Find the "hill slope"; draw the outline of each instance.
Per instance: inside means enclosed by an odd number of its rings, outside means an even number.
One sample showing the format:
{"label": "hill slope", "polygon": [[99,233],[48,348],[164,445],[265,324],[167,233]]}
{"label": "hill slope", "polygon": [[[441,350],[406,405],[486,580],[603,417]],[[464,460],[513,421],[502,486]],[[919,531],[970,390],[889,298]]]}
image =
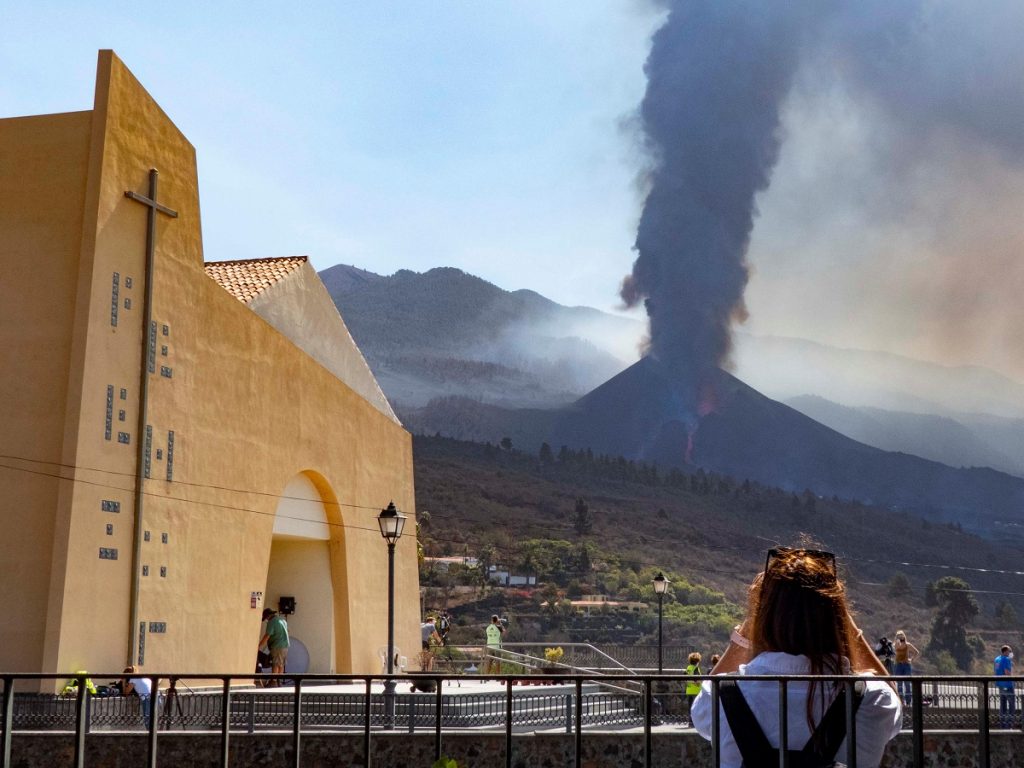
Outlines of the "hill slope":
{"label": "hill slope", "polygon": [[[564,540],[576,547],[586,544],[598,553],[583,573],[571,572],[580,590],[614,594],[636,587],[634,574],[648,574],[658,569],[724,594],[737,606],[743,605],[750,578],[763,565],[765,549],[776,543],[792,543],[802,533],[809,533],[837,553],[863,628],[870,635],[890,634],[902,625],[923,649],[931,613],[921,604],[924,583],[952,574],[965,578],[978,593],[984,611],[978,624],[991,624],[992,608],[1005,592],[1021,593],[1019,577],[996,573],[995,569],[1018,570],[1024,543],[993,542],[956,529],[860,504],[794,496],[787,492],[718,475],[653,473],[649,467],[569,453],[544,461],[530,454],[444,438],[415,437],[414,448],[418,506],[431,512],[422,537],[429,554],[478,554],[491,547],[495,562],[515,569],[531,569],[528,544],[532,539]],[[594,522],[590,533],[581,535],[574,530],[572,514],[576,498],[586,499]],[[905,573],[911,585],[910,592],[893,597],[887,584],[897,572]],[[1008,595],[1019,615],[1024,615],[1024,602],[1017,593]],[[667,637],[691,636],[691,628],[676,628]],[[1020,627],[1002,638],[1017,639]],[[494,600],[513,600],[511,593]],[[513,640],[537,639],[516,635]]]}
{"label": "hill slope", "polygon": [[772,401],[723,371],[715,385],[720,397],[717,409],[701,420],[690,450],[684,414],[674,413],[677,397],[654,363],[647,357],[564,409],[524,412],[447,400],[402,416],[410,429],[497,441],[507,435],[517,444],[533,451],[541,442],[590,449],[597,453],[655,462],[664,467],[700,467],[796,491],[808,489],[819,495],[853,499],[903,509],[941,521],[954,521],[992,536],[996,525],[1006,522],[1021,523],[1024,510],[1024,480],[988,469],[956,469],[911,455],[882,451],[850,439],[781,403]]}
{"label": "hill slope", "polygon": [[998,429],[1017,430],[1024,441],[1024,433],[1018,421],[989,416],[984,424],[978,424],[975,417],[964,415],[953,417],[895,411],[864,406],[856,407],[843,406],[820,397],[805,395],[784,401],[790,406],[821,423],[853,439],[884,450],[909,453],[954,466],[989,467],[1024,477],[1024,462],[1019,451],[1005,452],[998,448]]}

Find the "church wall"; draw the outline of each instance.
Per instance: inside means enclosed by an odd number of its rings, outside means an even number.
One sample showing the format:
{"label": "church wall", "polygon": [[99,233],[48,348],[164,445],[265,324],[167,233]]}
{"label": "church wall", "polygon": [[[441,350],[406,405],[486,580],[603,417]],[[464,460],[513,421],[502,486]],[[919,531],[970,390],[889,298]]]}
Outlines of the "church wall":
{"label": "church wall", "polygon": [[[95,230],[84,232],[81,253],[83,294],[77,308],[86,328],[72,344],[72,360],[81,359],[80,382],[68,392],[68,412],[78,464],[108,470],[100,485],[76,484],[68,505],[73,512],[63,540],[67,550],[68,574],[54,576],[44,669],[114,670],[127,657],[133,477],[138,436],[136,425],[142,333],[142,297],[146,207],[124,197],[126,188],[145,194],[148,168],[160,169],[159,201],[179,212],[177,220],[158,215],[154,310],[157,332],[155,372],[150,374],[151,478],[146,481],[143,528],[151,537],[142,543],[140,620],[146,624],[143,670],[251,672],[261,605],[252,606],[251,593],[264,590],[269,566],[274,516],[281,492],[297,473],[310,473],[329,506],[337,671],[379,671],[376,648],[386,641],[387,557],[375,517],[391,499],[411,517],[396,557],[397,644],[404,649],[418,646],[418,592],[410,435],[204,274],[194,150],[117,59],[106,51],[101,55],[94,134],[85,209],[96,213]],[[111,279],[113,272],[132,277],[132,309],[122,309],[117,327],[111,325]],[[116,423],[121,388],[127,391],[125,423],[114,425],[114,440],[104,439],[106,390],[114,386]],[[108,542],[104,526],[115,518],[118,560],[99,559],[96,552]],[[101,501],[109,495],[120,503],[120,513],[102,512]],[[129,444],[116,442],[117,430],[130,434]],[[174,431],[172,480],[167,478]]]}
{"label": "church wall", "polygon": [[10,614],[0,625],[0,643],[5,671],[32,671],[40,668],[45,635],[50,573],[53,566],[63,572],[63,555],[53,547],[62,482],[53,475],[71,475],[63,454],[65,415],[78,271],[78,263],[90,137],[90,112],[72,113],[0,120],[0,268],[0,448],[0,523],[4,530],[0,540],[0,595]]}
{"label": "church wall", "polygon": [[251,301],[249,307],[297,345],[342,379],[379,410],[397,422],[397,418],[345,324],[327,290],[312,267],[307,263]]}
{"label": "church wall", "polygon": [[[181,212],[198,221],[198,202],[194,150],[155,104],[142,94],[149,107],[142,113],[127,108],[121,94],[136,81],[110,53],[101,53],[92,123],[79,260],[78,284],[66,411],[65,456],[73,456],[75,465],[92,469],[79,474],[80,481],[68,485],[58,506],[58,515],[68,518],[55,532],[54,568],[51,578],[43,666],[47,669],[121,669],[128,657],[128,633],[134,526],[133,492],[138,442],[138,414],[145,273],[146,207],[124,197],[125,189],[146,192],[148,169],[158,161],[167,178],[162,180],[161,196],[180,186]],[[199,248],[198,238],[193,235],[172,245],[183,248]],[[160,541],[160,530],[147,522],[146,529]],[[113,424],[109,432],[105,428],[108,410]],[[164,220],[159,222],[158,238],[163,239]],[[107,534],[107,525],[113,525],[113,536]],[[141,161],[139,149],[150,156]]]}

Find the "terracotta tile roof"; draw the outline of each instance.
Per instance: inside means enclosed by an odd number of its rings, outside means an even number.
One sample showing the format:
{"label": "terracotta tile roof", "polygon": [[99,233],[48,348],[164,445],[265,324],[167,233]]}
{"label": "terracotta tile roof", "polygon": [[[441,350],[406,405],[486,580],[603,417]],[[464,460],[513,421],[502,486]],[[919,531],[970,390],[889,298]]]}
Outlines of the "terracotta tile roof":
{"label": "terracotta tile roof", "polygon": [[211,262],[204,263],[205,273],[232,295],[243,303],[248,303],[268,288],[307,262],[307,256]]}

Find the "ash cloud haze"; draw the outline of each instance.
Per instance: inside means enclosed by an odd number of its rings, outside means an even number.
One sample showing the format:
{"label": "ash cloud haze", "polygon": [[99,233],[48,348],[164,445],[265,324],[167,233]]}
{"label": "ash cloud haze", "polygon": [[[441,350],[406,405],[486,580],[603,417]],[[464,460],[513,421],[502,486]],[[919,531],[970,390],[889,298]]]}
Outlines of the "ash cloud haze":
{"label": "ash cloud haze", "polygon": [[[639,118],[649,165],[644,181],[648,191],[636,238],[637,259],[621,290],[627,305],[646,304],[650,325],[647,351],[694,385],[705,371],[729,362],[732,324],[746,316],[749,259],[756,269],[749,297],[756,331],[809,335],[825,342],[875,346],[947,361],[955,355],[1014,371],[1022,312],[1010,296],[1021,288],[1019,205],[1024,198],[1024,56],[1013,35],[1024,26],[1024,6],[1000,1],[978,6],[947,2],[686,2],[674,0],[653,42],[646,68],[648,83]],[[759,205],[766,216],[754,229]],[[777,161],[777,188],[769,189]]]}

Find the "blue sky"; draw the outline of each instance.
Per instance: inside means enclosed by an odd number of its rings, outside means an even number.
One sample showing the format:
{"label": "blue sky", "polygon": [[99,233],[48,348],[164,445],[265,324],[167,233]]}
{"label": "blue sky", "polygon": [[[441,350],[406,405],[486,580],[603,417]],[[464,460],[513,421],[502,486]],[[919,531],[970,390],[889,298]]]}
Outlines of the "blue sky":
{"label": "blue sky", "polygon": [[[318,269],[345,262],[380,273],[454,265],[508,289],[532,288],[560,302],[614,310],[620,281],[630,270],[641,195],[636,179],[643,164],[633,120],[645,87],[643,65],[660,16],[650,0],[490,0],[270,3],[8,2],[0,15],[0,115],[34,114],[91,108],[97,49],[113,48],[195,145],[198,155],[206,259],[308,254]],[[816,43],[783,107],[782,148],[770,187],[760,195],[749,257],[753,272],[746,296],[751,333],[806,337],[826,344],[888,351],[940,362],[985,364],[1024,379],[1024,224],[1024,53],[1013,31],[1024,25],[1024,6],[1015,0],[991,0],[984,15],[956,0],[861,0],[846,6],[833,37]],[[880,29],[898,56],[890,59],[855,54]]]}
{"label": "blue sky", "polygon": [[509,288],[532,287],[562,302],[614,307],[618,282],[629,269],[639,200],[634,181],[639,162],[628,121],[645,88],[642,66],[657,15],[643,2],[423,2],[263,4],[243,3],[15,3],[5,9],[0,56],[0,112],[9,116],[90,108],[97,49],[113,48],[197,148],[206,259],[308,254],[318,269],[347,262],[381,273],[443,265],[460,267]]}

